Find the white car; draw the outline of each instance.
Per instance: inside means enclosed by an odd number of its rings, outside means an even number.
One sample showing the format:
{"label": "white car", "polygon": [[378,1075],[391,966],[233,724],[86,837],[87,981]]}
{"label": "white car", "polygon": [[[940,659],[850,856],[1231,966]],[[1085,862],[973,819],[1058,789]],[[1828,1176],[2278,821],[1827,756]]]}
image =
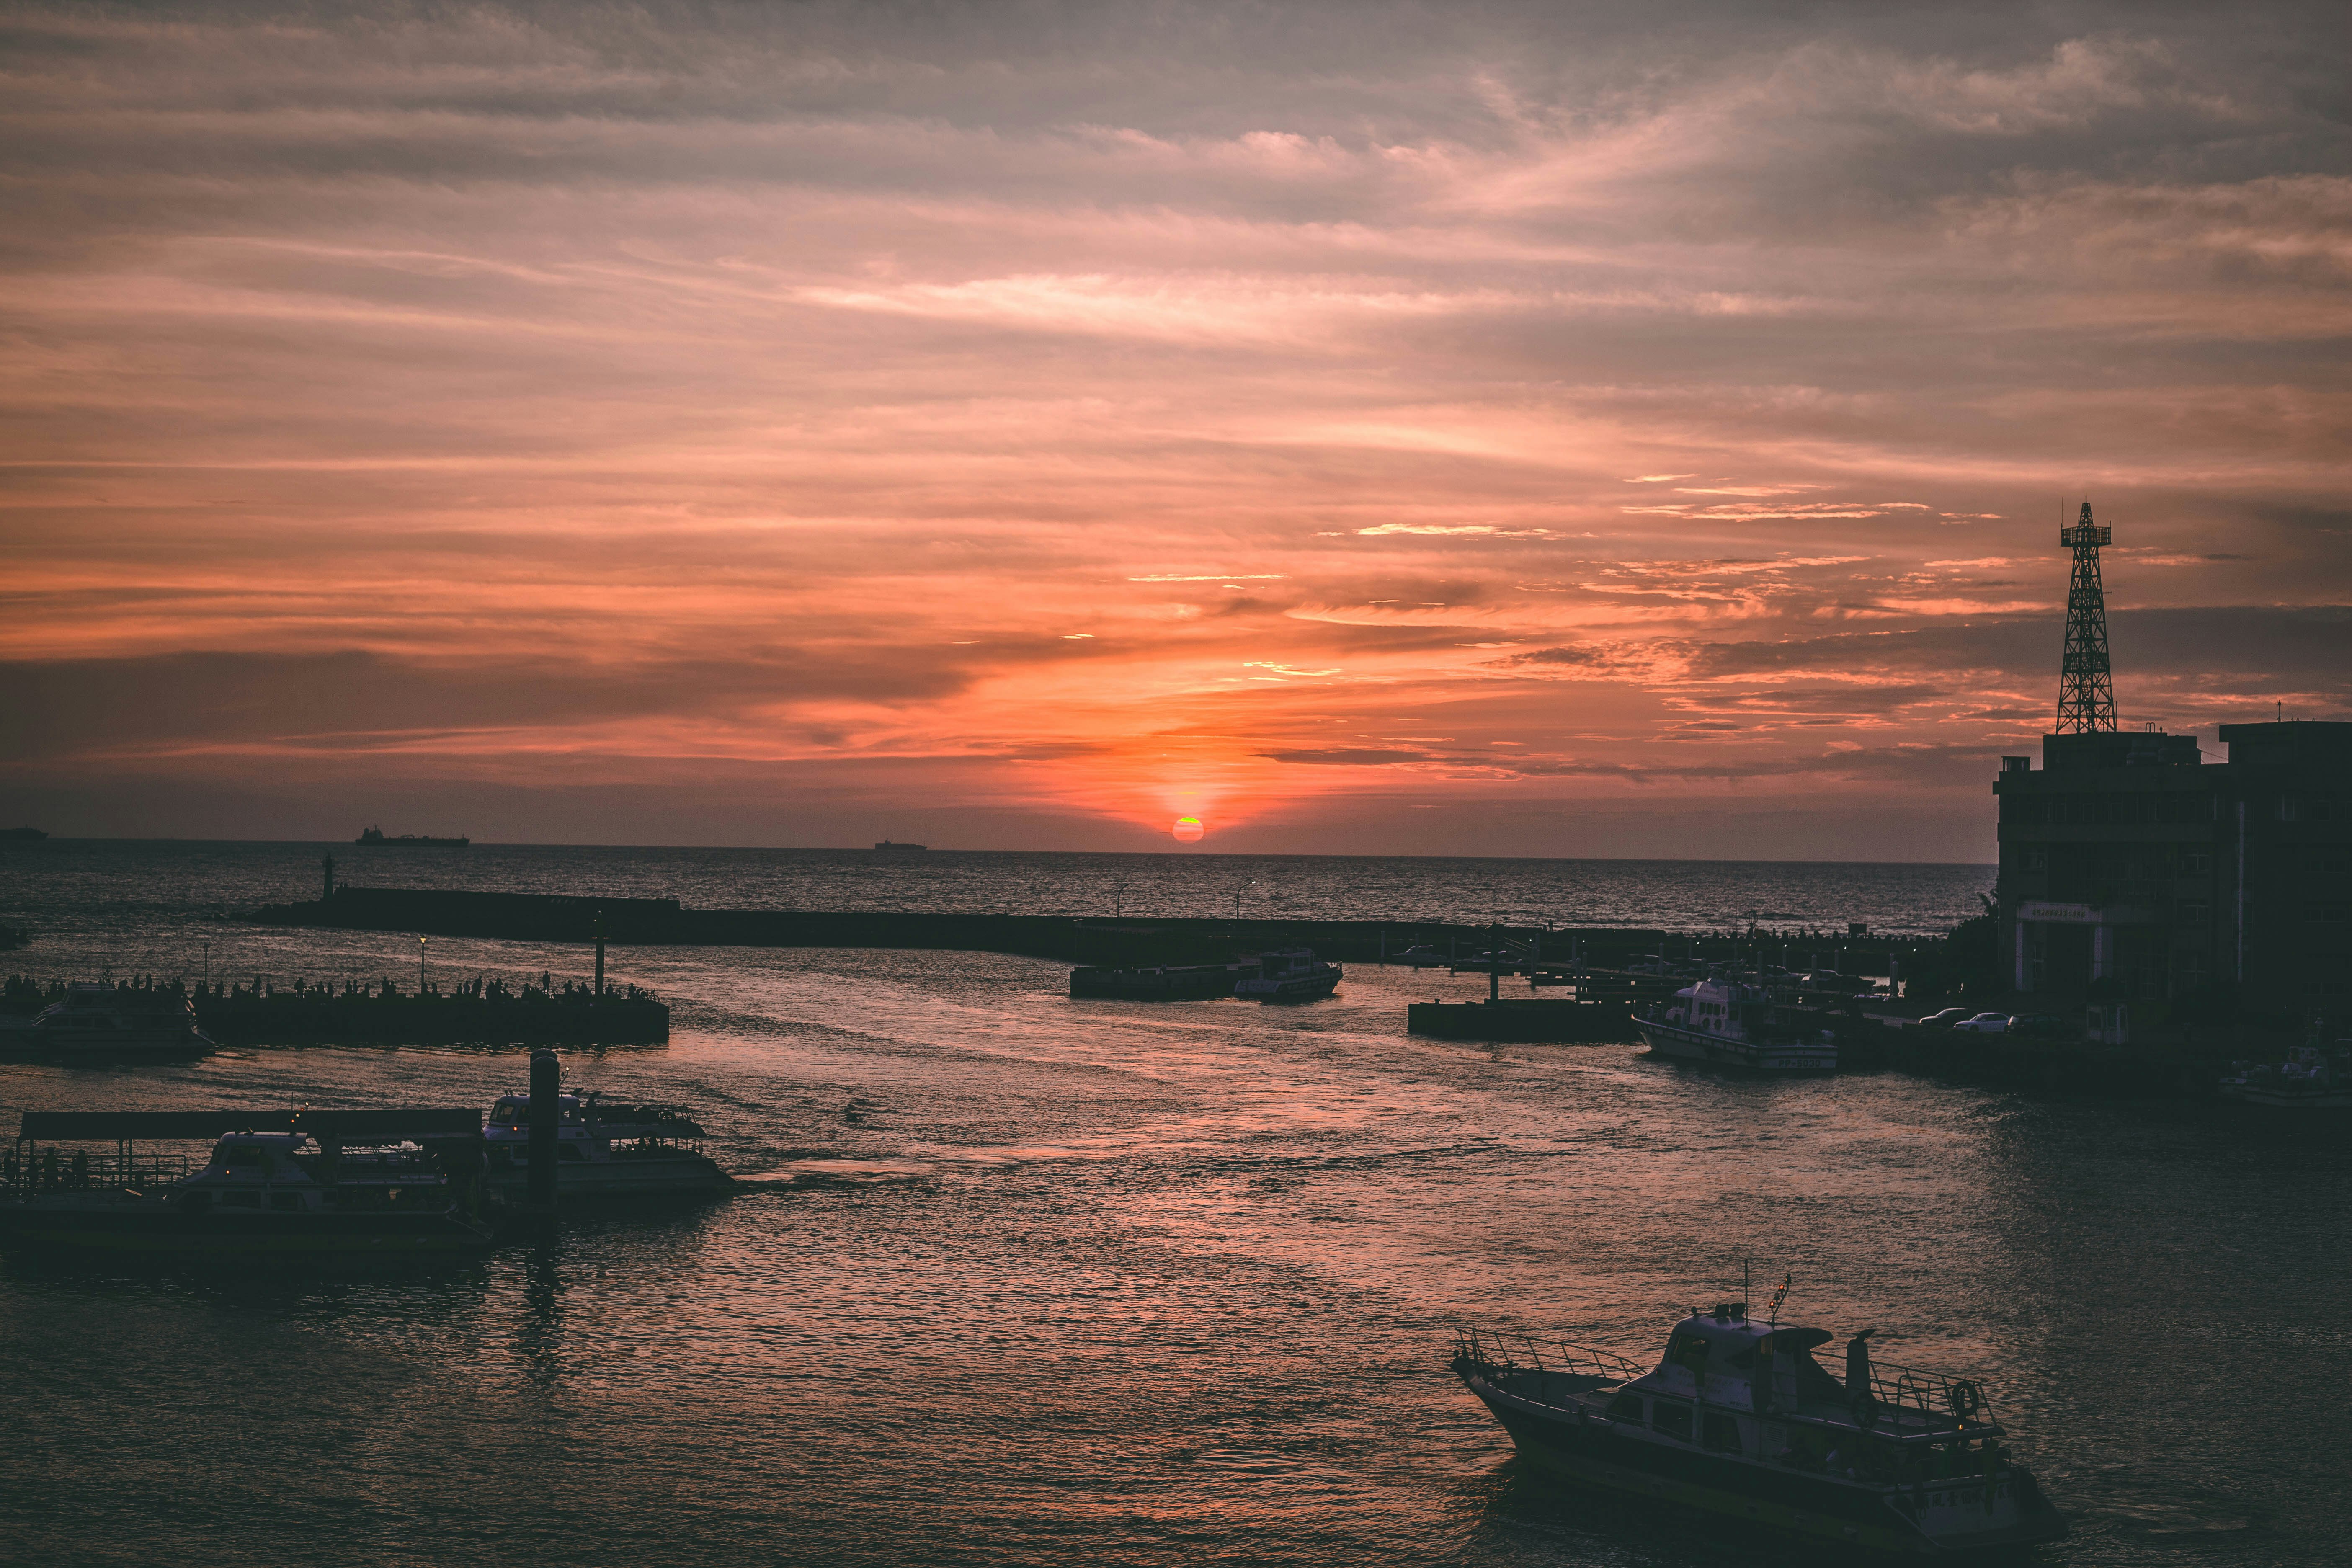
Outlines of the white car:
{"label": "white car", "polygon": [[1961,1020],[1950,1026],[1956,1031],[1997,1034],[2006,1034],[2011,1021],[2009,1016],[1987,1011]]}

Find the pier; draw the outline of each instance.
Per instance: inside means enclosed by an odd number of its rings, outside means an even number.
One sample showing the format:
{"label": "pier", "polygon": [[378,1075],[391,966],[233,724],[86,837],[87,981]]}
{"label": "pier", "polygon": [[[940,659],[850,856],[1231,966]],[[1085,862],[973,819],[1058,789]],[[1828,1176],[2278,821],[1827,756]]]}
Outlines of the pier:
{"label": "pier", "polygon": [[716,945],[1001,952],[1092,965],[1224,963],[1240,954],[1305,945],[1327,959],[1357,963],[1394,961],[1412,947],[1459,952],[1461,971],[1487,972],[1471,958],[1498,939],[1532,953],[1531,962],[1506,961],[1505,973],[1534,974],[1557,963],[1618,968],[1658,955],[1679,961],[1750,962],[1760,956],[1803,965],[1884,974],[1892,962],[1908,972],[1918,956],[1941,948],[1938,937],[1844,934],[1799,938],[1727,931],[1697,932],[1623,927],[1542,928],[1410,920],[1346,921],[1297,918],[1121,918],[929,911],[688,909],[674,900],[341,886],[320,899],[261,907],[247,917],[262,924],[533,942],[591,943],[601,936],[614,945]]}
{"label": "pier", "polygon": [[[446,992],[436,987],[404,994],[388,978],[374,985],[297,983],[281,987],[257,978],[250,984],[186,984],[173,978],[121,983],[115,988],[132,1000],[153,996],[192,1003],[199,1029],[222,1047],[367,1045],[481,1046],[657,1045],[669,1039],[670,1008],[649,993],[633,985],[599,993],[577,984],[510,987],[497,980],[470,982]],[[44,986],[17,974],[0,992],[0,1007],[29,1016],[67,994],[62,982]]]}

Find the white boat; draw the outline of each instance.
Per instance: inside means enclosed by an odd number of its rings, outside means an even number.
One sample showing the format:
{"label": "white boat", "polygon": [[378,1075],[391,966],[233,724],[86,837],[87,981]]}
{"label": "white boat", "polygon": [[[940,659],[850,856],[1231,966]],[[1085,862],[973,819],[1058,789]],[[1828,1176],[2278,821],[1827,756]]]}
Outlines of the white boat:
{"label": "white boat", "polygon": [[1873,1363],[1865,1331],[1849,1340],[1843,1380],[1815,1361],[1811,1352],[1834,1337],[1827,1330],[1750,1320],[1744,1304],[1727,1303],[1675,1322],[1654,1369],[1607,1352],[1462,1327],[1452,1368],[1510,1435],[1525,1464],[1573,1482],[1631,1495],[1652,1506],[1696,1510],[1843,1546],[1922,1555],[1960,1555],[2021,1548],[2064,1537],[2068,1523],[2008,1448],[1981,1383]]}
{"label": "white boat", "polygon": [[192,1002],[177,989],[111,987],[95,983],[70,983],[63,999],[47,1007],[26,1026],[9,1029],[0,1039],[10,1055],[34,1055],[52,1060],[113,1060],[194,1058],[212,1053],[216,1044],[198,1027]]}
{"label": "white boat", "polygon": [[2305,1110],[2352,1110],[2352,1048],[2340,1046],[2331,1052],[2315,1045],[2293,1048],[2286,1062],[2276,1064],[2236,1064],[2236,1071],[2219,1084],[2219,1091],[2223,1097],[2259,1106]]}
{"label": "white boat", "polygon": [[1457,961],[1451,955],[1439,952],[1428,944],[1419,944],[1388,956],[1385,963],[1419,969],[1454,966]]}
{"label": "white boat", "polygon": [[[606,1102],[598,1091],[566,1091],[560,1096],[556,1163],[558,1197],[623,1196],[715,1194],[731,1190],[735,1183],[700,1150],[705,1130],[675,1106],[634,1102]],[[490,1185],[504,1196],[520,1196],[528,1191],[531,1097],[525,1093],[502,1097],[493,1105],[484,1130]]]}
{"label": "white boat", "polygon": [[1762,988],[1709,978],[1678,991],[1671,1003],[1657,1004],[1634,1022],[1654,1057],[1778,1073],[1834,1071],[1838,1064],[1838,1048],[1831,1030],[1783,1026],[1776,1020],[1769,995]]}
{"label": "white boat", "polygon": [[1339,966],[1318,960],[1310,949],[1300,948],[1260,954],[1258,973],[1237,981],[1233,994],[1239,998],[1273,1002],[1294,1002],[1314,1000],[1332,994],[1344,973]]}

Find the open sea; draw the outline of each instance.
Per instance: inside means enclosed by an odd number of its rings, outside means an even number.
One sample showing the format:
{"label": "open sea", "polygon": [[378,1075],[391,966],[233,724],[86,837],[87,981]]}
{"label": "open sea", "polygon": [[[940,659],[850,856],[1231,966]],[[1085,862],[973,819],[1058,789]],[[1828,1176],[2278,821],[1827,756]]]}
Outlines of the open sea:
{"label": "open sea", "polygon": [[[12,1252],[0,1260],[0,1560],[30,1563],[530,1563],[1796,1565],[1824,1552],[1561,1489],[1531,1474],[1444,1363],[1458,1320],[1558,1333],[1647,1358],[1685,1308],[1794,1272],[1789,1316],[1844,1332],[1874,1326],[1883,1359],[1978,1374],[2076,1533],[2037,1562],[2236,1566],[2345,1562],[2352,1529],[2341,1415],[2352,1368],[2352,1136],[2243,1107],[2042,1100],[1878,1072],[1778,1084],[1647,1062],[1633,1045],[1488,1047],[1407,1037],[1407,1000],[1483,992],[1484,977],[1352,965],[1338,997],[1303,1007],[1072,1001],[1061,963],[985,953],[616,947],[613,978],[654,986],[677,1010],[669,1046],[569,1052],[573,1082],[693,1107],[723,1165],[782,1184],[700,1207],[572,1211],[558,1235],[458,1263],[394,1268],[141,1267]],[[693,907],[932,908],[1198,915],[1243,909],[1359,918],[1937,930],[1973,911],[1990,868],[953,854],[895,863],[847,852],[507,848],[375,852],[333,849],[348,881],[677,896]],[[415,977],[413,937],[252,928],[237,908],[311,894],[325,846],[65,842],[0,846],[0,918],[36,933],[0,972]],[[97,1070],[0,1063],[0,1126],[26,1109],[486,1104],[526,1078],[520,1052],[316,1048],[229,1051],[192,1066]],[[432,978],[586,973],[582,949],[434,938]]]}

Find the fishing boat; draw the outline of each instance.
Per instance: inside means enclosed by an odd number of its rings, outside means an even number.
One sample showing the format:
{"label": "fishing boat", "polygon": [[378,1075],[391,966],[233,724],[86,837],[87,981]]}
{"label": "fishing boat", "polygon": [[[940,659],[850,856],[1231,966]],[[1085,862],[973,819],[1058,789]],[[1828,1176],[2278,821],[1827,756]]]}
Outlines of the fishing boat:
{"label": "fishing boat", "polygon": [[216,1044],[198,1026],[192,1002],[183,990],[168,986],[110,986],[89,981],[68,984],[64,996],[27,1022],[15,1024],[0,1034],[0,1050],[9,1055],[60,1061],[122,1061],[194,1058],[212,1053]]}
{"label": "fishing boat", "polygon": [[1759,986],[1710,978],[1680,989],[1672,1000],[1654,1005],[1634,1021],[1653,1057],[1776,1073],[1830,1072],[1838,1067],[1838,1049],[1832,1031],[1785,1023],[1777,1018],[1768,993]]}
{"label": "fishing boat", "polygon": [[[701,1151],[705,1129],[677,1107],[642,1102],[607,1102],[597,1090],[561,1093],[555,1153],[559,1198],[712,1194],[732,1190],[734,1181]],[[531,1100],[527,1092],[501,1097],[491,1108],[484,1131],[489,1184],[507,1197],[521,1197],[528,1190]]]}
{"label": "fishing boat", "polygon": [[1255,974],[1245,973],[1234,985],[1234,995],[1266,1002],[1303,1002],[1331,995],[1344,974],[1339,966],[1318,960],[1310,949],[1297,948],[1260,954]]}
{"label": "fishing boat", "polygon": [[2218,1091],[2225,1098],[2266,1108],[2305,1110],[2352,1110],[2352,1046],[2340,1044],[2332,1050],[2314,1045],[2291,1048],[2287,1061],[2276,1064],[2235,1063],[2233,1075],[2221,1081]]}
{"label": "fishing boat", "polygon": [[392,1138],[355,1148],[300,1132],[238,1131],[221,1136],[201,1169],[175,1172],[168,1160],[123,1154],[59,1160],[54,1148],[39,1158],[8,1157],[11,1178],[0,1198],[0,1241],[116,1252],[189,1254],[341,1254],[382,1257],[471,1251],[489,1247],[495,1239],[495,1206],[486,1215],[472,1140],[453,1140],[455,1147]]}
{"label": "fishing boat", "polygon": [[1532,1341],[1469,1325],[1458,1329],[1451,1367],[1503,1426],[1525,1462],[1571,1481],[1841,1544],[1916,1554],[1954,1554],[2020,1547],[2063,1538],[2067,1521],[2002,1444],[2005,1435],[1980,1382],[1874,1363],[1865,1331],[1849,1338],[1843,1381],[1814,1361],[1812,1352],[1835,1337],[1828,1330],[1749,1319],[1744,1304],[1726,1303],[1675,1322],[1654,1369],[1600,1349]]}

